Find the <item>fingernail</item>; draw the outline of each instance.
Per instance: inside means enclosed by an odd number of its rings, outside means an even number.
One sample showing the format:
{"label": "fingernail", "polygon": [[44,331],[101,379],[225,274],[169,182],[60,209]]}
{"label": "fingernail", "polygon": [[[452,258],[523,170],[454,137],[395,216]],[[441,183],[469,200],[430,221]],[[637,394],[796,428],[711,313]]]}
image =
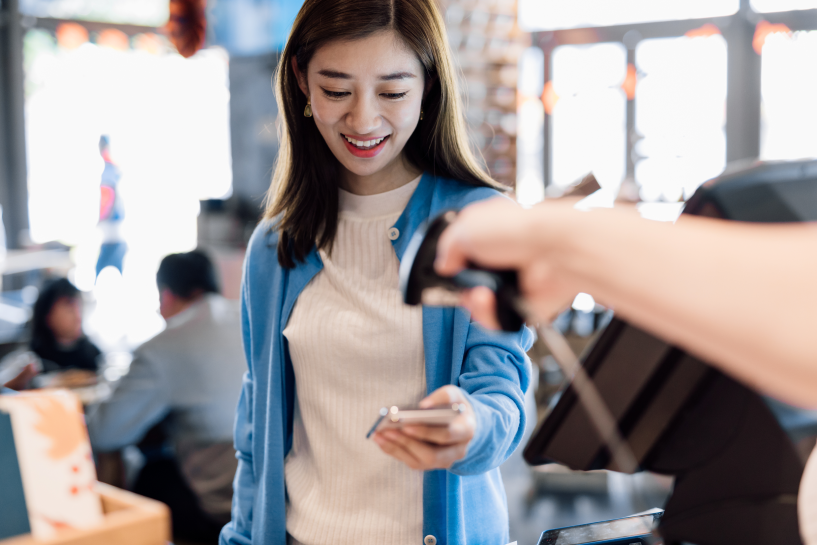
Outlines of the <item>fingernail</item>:
{"label": "fingernail", "polygon": [[382,445],[383,443],[383,439],[381,438],[379,434],[374,434],[372,437],[373,441],[379,445]]}
{"label": "fingernail", "polygon": [[413,426],[407,426],[402,429],[403,433],[407,434],[408,435],[413,436],[417,435],[417,431],[415,427]]}

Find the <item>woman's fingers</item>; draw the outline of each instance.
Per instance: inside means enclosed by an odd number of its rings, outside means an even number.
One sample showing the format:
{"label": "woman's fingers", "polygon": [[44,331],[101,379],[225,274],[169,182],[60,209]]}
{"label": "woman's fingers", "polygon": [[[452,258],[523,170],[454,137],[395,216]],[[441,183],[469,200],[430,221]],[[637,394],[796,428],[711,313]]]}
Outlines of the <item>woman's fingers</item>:
{"label": "woman's fingers", "polygon": [[4,385],[0,385],[13,390],[21,390],[26,388],[28,384],[38,373],[36,367],[32,362],[24,367],[22,371],[14,378]]}
{"label": "woman's fingers", "polygon": [[473,438],[474,430],[473,417],[463,415],[456,418],[452,423],[447,426],[435,426],[413,425],[405,426],[402,431],[407,435],[415,439],[438,445],[446,446],[469,441]]}
{"label": "woman's fingers", "polygon": [[448,406],[455,404],[462,404],[465,410],[447,426],[429,426],[419,425],[407,426],[402,430],[388,429],[374,434],[374,439],[383,452],[401,461],[413,469],[427,470],[448,468],[455,462],[465,457],[467,447],[475,432],[476,427],[474,413],[465,395],[460,388],[449,384],[436,390],[419,403],[421,407]]}
{"label": "woman's fingers", "polygon": [[424,469],[420,461],[409,452],[399,443],[385,436],[383,432],[378,432],[373,435],[373,439],[383,452],[404,463],[412,469]]}
{"label": "woman's fingers", "polygon": [[[425,470],[449,468],[453,463],[465,456],[467,443],[459,443],[448,446],[437,446],[412,438],[397,430],[386,430],[381,433],[384,438],[398,447],[387,453],[402,461],[414,469],[421,469]],[[380,447],[385,451],[384,446]]]}

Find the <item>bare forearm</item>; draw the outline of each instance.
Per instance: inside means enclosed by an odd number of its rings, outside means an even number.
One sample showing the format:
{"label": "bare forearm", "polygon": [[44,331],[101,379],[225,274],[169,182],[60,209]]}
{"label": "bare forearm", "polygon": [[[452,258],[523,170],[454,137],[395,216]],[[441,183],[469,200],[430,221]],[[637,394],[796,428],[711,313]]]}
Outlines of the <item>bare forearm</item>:
{"label": "bare forearm", "polygon": [[[542,232],[558,232],[564,239],[541,248],[580,291],[588,292],[631,322],[688,350],[759,389],[801,405],[817,407],[817,343],[810,342],[815,324],[811,308],[817,301],[817,225],[751,225],[684,216],[676,225],[647,222],[628,210],[599,210],[587,213],[562,210],[551,217],[544,208],[535,223]],[[562,222],[556,228],[552,221]]]}

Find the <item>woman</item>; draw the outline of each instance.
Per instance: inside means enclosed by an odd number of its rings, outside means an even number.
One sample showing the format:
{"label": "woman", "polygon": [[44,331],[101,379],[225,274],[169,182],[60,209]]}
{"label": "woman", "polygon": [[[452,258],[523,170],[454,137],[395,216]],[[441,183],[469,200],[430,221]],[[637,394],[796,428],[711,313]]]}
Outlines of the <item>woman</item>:
{"label": "woman", "polygon": [[32,336],[30,348],[42,361],[44,372],[71,369],[81,369],[95,372],[98,367],[98,358],[102,352],[86,338],[82,330],[82,303],[80,291],[67,279],[61,278],[52,281],[43,288],[34,306],[32,322]]}
{"label": "woman", "polygon": [[[494,336],[471,324],[467,314],[449,309],[416,309],[403,305],[397,283],[398,262],[418,225],[443,211],[497,195],[498,185],[482,172],[468,148],[454,70],[441,16],[432,0],[307,0],[298,14],[282,57],[275,86],[282,116],[282,143],[264,222],[255,231],[245,263],[242,293],[245,346],[249,368],[238,409],[235,440],[239,458],[231,523],[222,531],[221,543],[309,544],[346,542],[406,544],[507,543],[507,508],[498,467],[518,445],[524,429],[523,397],[529,381],[529,331]],[[417,405],[461,403],[467,408],[449,427],[418,427],[375,434],[373,441],[364,439],[381,407]]]}

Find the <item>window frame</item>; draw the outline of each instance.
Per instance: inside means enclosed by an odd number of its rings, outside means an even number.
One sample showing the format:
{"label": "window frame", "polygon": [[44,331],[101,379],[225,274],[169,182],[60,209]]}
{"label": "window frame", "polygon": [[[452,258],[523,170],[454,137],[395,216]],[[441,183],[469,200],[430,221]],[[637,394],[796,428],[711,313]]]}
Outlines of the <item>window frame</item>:
{"label": "window frame", "polygon": [[[729,16],[683,20],[642,23],[601,27],[594,27],[536,32],[532,34],[532,43],[543,49],[545,84],[552,79],[551,68],[553,49],[563,45],[577,45],[608,42],[620,42],[627,48],[627,63],[635,65],[635,49],[638,42],[647,39],[679,37],[708,23],[718,27],[727,43],[726,155],[726,164],[741,160],[756,159],[760,152],[761,124],[761,56],[752,49],[756,24],[764,20],[773,24],[783,23],[793,31],[817,30],[817,9],[781,12],[759,13],[752,11],[749,0],[741,0],[739,11]],[[636,160],[634,149],[636,141],[634,100],[627,100],[626,179],[633,180]],[[547,189],[552,183],[552,154],[551,115],[546,113],[544,124],[545,151],[543,161],[544,168],[543,177]]]}

